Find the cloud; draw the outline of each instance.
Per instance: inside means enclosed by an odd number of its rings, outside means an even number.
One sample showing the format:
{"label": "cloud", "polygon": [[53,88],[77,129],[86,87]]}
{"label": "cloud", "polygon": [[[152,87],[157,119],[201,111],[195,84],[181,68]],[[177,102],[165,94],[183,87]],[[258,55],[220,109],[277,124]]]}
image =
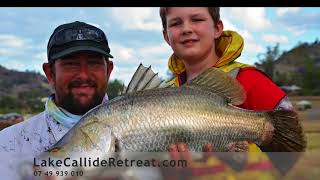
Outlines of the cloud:
{"label": "cloud", "polygon": [[8,61],[5,61],[7,62],[2,65],[4,66],[8,69],[11,69],[21,71],[25,71],[25,65],[20,62],[22,61],[18,60],[12,60]]}
{"label": "cloud", "polygon": [[24,46],[24,40],[14,35],[6,34],[0,34],[0,46],[12,47],[19,48]]}
{"label": "cloud", "polygon": [[[45,52],[41,52],[36,54],[35,53],[34,58],[36,62],[35,63],[43,65],[41,63],[47,62],[47,53]],[[42,68],[41,69],[42,71]]]}
{"label": "cloud", "polygon": [[302,13],[296,13],[288,15],[288,14],[278,17],[279,22],[291,29],[291,30],[299,32],[309,30],[314,30],[318,31],[319,28],[320,30],[320,23],[319,19],[320,15],[320,12],[304,12],[302,16]]}
{"label": "cloud", "polygon": [[111,53],[114,57],[113,61],[114,63],[114,69],[111,76],[111,79],[115,79],[115,78],[123,80],[127,85],[139,64],[141,63],[146,66],[152,65],[153,72],[158,72],[161,78],[166,78],[167,64],[167,60],[172,51],[169,46],[165,43],[155,44],[147,46],[135,47],[131,48],[117,44],[113,43],[113,49]]}
{"label": "cloud", "polygon": [[262,36],[262,39],[265,41],[269,43],[287,43],[288,41],[288,37],[283,35],[267,34],[266,34]]}
{"label": "cloud", "polygon": [[124,81],[125,85],[128,85],[129,82],[136,69],[133,66],[132,68],[124,67],[118,65],[114,65],[114,68],[112,73],[111,74],[110,79],[119,79],[123,81]]}
{"label": "cloud", "polygon": [[112,43],[112,50],[111,54],[115,57],[112,60],[114,64],[114,68],[110,78],[113,79],[119,79],[125,82],[126,86],[128,84],[137,67],[138,67],[140,63],[142,63],[146,65],[148,65],[141,61],[145,60],[145,58],[141,57],[141,53],[138,49],[142,50],[140,49],[143,47],[131,48],[118,44]]}
{"label": "cloud", "polygon": [[266,11],[265,8],[260,7],[257,7],[253,8],[222,8],[221,11],[221,17],[226,18],[230,19],[228,20],[236,21],[244,26],[245,29],[252,31],[258,31],[267,28],[271,27],[271,22],[267,19],[266,15]]}
{"label": "cloud", "polygon": [[[127,67],[120,64],[114,65],[114,68],[112,73],[111,74],[110,78],[113,79],[118,79],[122,80],[125,84],[125,85],[129,85],[128,84],[131,79],[133,75],[140,63],[139,63],[134,66]],[[168,78],[167,77],[166,71],[167,72],[166,60],[164,59],[159,59],[157,60],[163,62],[163,66],[159,65],[152,64],[152,65],[151,69],[156,73],[158,73],[159,77],[159,78],[164,79]],[[142,63],[143,65],[147,67],[151,64],[144,62],[142,62]]]}
{"label": "cloud", "polygon": [[301,10],[300,9],[299,7],[291,7],[289,8],[278,8],[276,12],[276,15],[279,16],[283,16],[290,13],[295,13]]}
{"label": "cloud", "polygon": [[113,58],[114,63],[125,64],[131,65],[131,64],[135,63],[133,60],[135,56],[134,49],[132,48],[126,47],[122,45],[114,43],[112,43],[112,49],[111,54],[113,55],[114,59]]}
{"label": "cloud", "polygon": [[307,30],[302,30],[297,28],[291,27],[287,27],[288,32],[289,31],[296,36],[299,36],[305,33]]}
{"label": "cloud", "polygon": [[110,11],[113,17],[120,25],[120,26],[126,30],[135,30],[154,31],[161,31],[162,29],[160,18],[157,12],[158,12],[158,8],[114,8]]}
{"label": "cloud", "polygon": [[251,53],[249,54],[255,53],[259,53],[265,49],[259,44],[255,42],[257,41],[255,40],[250,32],[246,30],[238,32],[243,36],[244,40],[244,48],[243,53]]}
{"label": "cloud", "polygon": [[46,52],[42,52],[40,53],[34,55],[34,56],[36,59],[45,60],[46,62],[47,58],[47,53]]}
{"label": "cloud", "polygon": [[165,57],[168,58],[172,51],[170,47],[170,46],[163,42],[163,43],[156,44],[147,46],[137,47],[127,47],[119,44],[113,43],[112,47],[112,51],[111,53],[114,57],[114,62],[117,63],[122,64],[126,64],[126,66],[136,65],[140,65],[138,64],[143,61],[148,63],[149,64],[159,64],[158,60],[156,59]]}
{"label": "cloud", "polygon": [[223,22],[224,30],[228,30],[239,31],[238,28],[236,28],[234,24],[230,22],[226,17],[224,20],[223,18]]}
{"label": "cloud", "polygon": [[144,54],[148,55],[148,54],[153,56],[161,54],[162,55],[163,53],[167,53],[169,50],[170,52],[170,50],[169,46],[165,43],[160,43],[162,44],[151,46],[139,48],[139,50],[138,50],[140,54]]}
{"label": "cloud", "polygon": [[4,48],[0,48],[0,55],[2,56],[6,56],[10,54],[10,51],[9,50]]}
{"label": "cloud", "polygon": [[242,30],[240,29],[228,19],[226,17],[224,20],[223,18],[224,30],[230,30],[238,32],[243,38],[244,40],[245,45],[244,46],[243,54],[246,53],[254,53],[261,52],[263,49],[263,47],[255,42],[256,41],[253,37],[251,33],[247,30]]}
{"label": "cloud", "polygon": [[[264,50],[263,46],[262,46],[256,42],[257,40],[255,39],[250,31],[250,29],[254,31],[258,28],[260,28],[259,26],[255,27],[245,27],[241,30],[237,25],[235,25],[240,23],[245,22],[251,25],[251,24],[253,24],[248,22],[253,22],[257,20],[255,18],[251,18],[248,14],[245,13],[250,12],[259,12],[256,14],[260,14],[259,18],[263,21],[265,22],[260,25],[261,27],[264,24],[264,26],[269,26],[269,21],[263,18],[262,14],[264,13],[264,9],[258,8],[222,8],[221,14],[221,18],[223,22],[224,26],[224,30],[230,30],[238,32],[243,38],[244,40],[244,49],[242,53],[243,54],[252,54],[259,53]],[[238,21],[241,17],[239,17],[235,18],[235,17],[240,15],[241,13],[242,11],[242,20]],[[238,23],[233,23],[236,22]]]}
{"label": "cloud", "polygon": [[41,73],[43,75],[45,75],[42,68],[42,64],[46,62],[48,62],[47,59],[47,53],[44,51],[36,53],[31,57],[33,58],[30,58],[28,62],[24,61],[25,65],[24,67],[25,71],[26,69],[35,71]]}

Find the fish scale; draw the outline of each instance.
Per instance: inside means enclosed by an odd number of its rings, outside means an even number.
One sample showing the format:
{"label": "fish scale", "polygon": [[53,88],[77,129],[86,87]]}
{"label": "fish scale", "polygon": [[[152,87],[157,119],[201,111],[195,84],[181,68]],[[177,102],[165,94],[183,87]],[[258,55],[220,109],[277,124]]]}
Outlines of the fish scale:
{"label": "fish scale", "polygon": [[[221,139],[226,142],[221,142],[213,136],[218,136],[222,134],[230,134],[234,141],[238,140],[232,137],[240,137],[238,132],[233,129],[235,122],[233,121],[234,117],[230,115],[230,118],[223,118],[228,114],[232,114],[234,110],[228,109],[222,111],[222,108],[217,108],[215,97],[208,98],[207,94],[203,96],[203,98],[198,97],[198,100],[195,106],[181,106],[181,104],[193,104],[194,102],[192,95],[200,93],[195,91],[195,89],[189,88],[180,89],[176,88],[174,89],[166,89],[166,98],[163,98],[155,92],[147,92],[130,95],[135,97],[131,106],[130,111],[125,113],[130,115],[125,115],[116,122],[113,129],[117,132],[128,132],[123,136],[119,136],[118,138],[126,142],[137,142],[132,140],[133,139],[139,137],[145,137],[145,141],[149,148],[148,151],[154,151],[147,138],[151,136],[152,133],[156,133],[158,139],[165,139],[166,146],[172,143],[176,143],[175,138],[179,140],[187,140],[188,136],[184,139],[179,137],[179,134],[185,131],[190,132],[194,132],[194,136],[202,138],[207,137],[206,142],[211,142],[216,141],[217,149],[224,149],[220,146],[230,143],[223,138]],[[220,126],[223,133],[212,133],[211,138],[200,132],[206,127],[209,128],[207,131],[211,128],[216,128]],[[142,147],[135,146],[136,149],[129,149],[133,151],[140,151],[145,150],[143,143],[143,138],[138,138]],[[174,131],[155,131],[155,129],[164,129],[169,127],[173,127]],[[248,117],[243,126],[247,127],[252,122]],[[251,133],[251,139],[257,139],[259,133]],[[208,110],[199,115],[198,111],[203,111],[203,109]],[[110,108],[116,109],[117,105],[115,101],[115,108],[110,104]],[[166,139],[165,138],[171,137],[167,135],[173,134],[173,138]],[[183,101],[180,103],[176,103],[178,98]],[[166,116],[158,112],[172,115],[170,116]],[[199,147],[189,147],[192,149],[199,149]],[[172,120],[177,116],[179,120]],[[153,99],[144,98],[153,96]],[[148,101],[152,101],[154,103],[148,103]],[[163,93],[164,90],[158,92]],[[174,94],[178,94],[178,96],[174,96]],[[238,125],[241,125],[239,120]],[[122,101],[120,98],[118,101]],[[163,106],[164,103],[167,106]],[[143,121],[140,119],[146,119]],[[254,132],[258,131],[250,130]],[[196,141],[201,139],[195,139]]]}

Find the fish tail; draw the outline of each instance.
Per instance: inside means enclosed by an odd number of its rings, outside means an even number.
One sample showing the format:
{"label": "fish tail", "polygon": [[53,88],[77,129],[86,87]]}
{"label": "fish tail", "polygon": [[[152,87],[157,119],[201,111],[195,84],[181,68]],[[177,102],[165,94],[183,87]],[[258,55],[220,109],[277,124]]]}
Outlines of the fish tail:
{"label": "fish tail", "polygon": [[[299,118],[297,113],[293,111],[281,110],[277,111],[271,111],[267,112],[268,117],[270,118],[269,121],[272,125],[270,129],[266,123],[264,134],[263,132],[265,138],[261,139],[270,139],[267,137],[271,134],[267,132],[271,132],[272,136],[271,140],[267,144],[263,144],[265,150],[275,152],[301,152],[305,151],[306,146],[306,142],[302,126]],[[271,131],[267,131],[271,129]]]}

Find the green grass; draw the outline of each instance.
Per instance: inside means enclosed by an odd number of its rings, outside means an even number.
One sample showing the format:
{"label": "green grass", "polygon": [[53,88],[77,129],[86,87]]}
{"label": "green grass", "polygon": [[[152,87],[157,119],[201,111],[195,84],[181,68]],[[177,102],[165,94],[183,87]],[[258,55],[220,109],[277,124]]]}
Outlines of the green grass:
{"label": "green grass", "polygon": [[315,150],[320,152],[320,133],[306,133],[307,145],[307,151],[315,151]]}
{"label": "green grass", "polygon": [[305,129],[307,142],[307,148],[305,153],[304,154],[290,171],[284,178],[286,180],[298,180],[302,179],[305,180],[309,180],[320,179],[320,170],[319,172],[320,166],[320,121],[311,122],[305,121],[307,122],[303,122],[303,124]]}

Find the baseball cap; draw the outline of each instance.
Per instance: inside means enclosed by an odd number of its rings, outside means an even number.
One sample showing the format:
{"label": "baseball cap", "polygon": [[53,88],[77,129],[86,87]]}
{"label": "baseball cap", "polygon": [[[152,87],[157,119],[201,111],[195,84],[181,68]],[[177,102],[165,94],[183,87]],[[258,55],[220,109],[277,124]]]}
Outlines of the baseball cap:
{"label": "baseball cap", "polygon": [[49,63],[50,62],[76,52],[85,51],[90,51],[99,53],[107,57],[114,58],[110,53],[110,47],[109,49],[107,38],[102,30],[92,25],[82,22],[76,21],[74,22],[60,25],[55,29],[53,33],[50,37],[47,48],[47,54]]}

